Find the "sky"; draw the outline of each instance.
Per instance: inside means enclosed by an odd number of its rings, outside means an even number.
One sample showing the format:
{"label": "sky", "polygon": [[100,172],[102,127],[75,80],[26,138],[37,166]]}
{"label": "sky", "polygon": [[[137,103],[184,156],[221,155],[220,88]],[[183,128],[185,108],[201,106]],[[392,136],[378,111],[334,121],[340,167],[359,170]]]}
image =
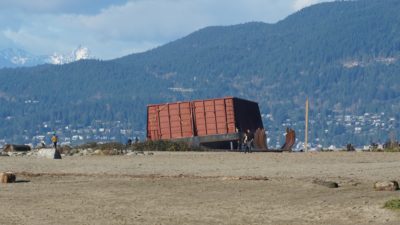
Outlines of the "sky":
{"label": "sky", "polygon": [[92,56],[99,59],[110,59],[148,50],[185,36],[195,31],[208,26],[223,25],[231,25],[255,21],[274,23],[303,8],[316,3],[325,2],[330,0],[0,0],[0,49],[11,48],[17,48],[25,50],[36,55],[48,55],[56,53],[70,53],[79,46],[87,47],[90,51]]}

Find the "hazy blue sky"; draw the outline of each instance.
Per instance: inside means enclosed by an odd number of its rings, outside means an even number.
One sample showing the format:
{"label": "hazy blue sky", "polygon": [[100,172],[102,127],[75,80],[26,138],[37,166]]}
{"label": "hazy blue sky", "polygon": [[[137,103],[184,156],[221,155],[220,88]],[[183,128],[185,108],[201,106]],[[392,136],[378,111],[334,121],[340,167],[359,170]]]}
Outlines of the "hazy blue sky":
{"label": "hazy blue sky", "polygon": [[79,45],[88,47],[96,58],[108,59],[150,49],[181,37],[201,28],[212,25],[229,25],[253,21],[259,21],[273,23],[306,6],[329,0],[0,0],[0,49],[12,47],[24,49],[35,54],[51,54],[55,52],[62,53],[70,52]]}

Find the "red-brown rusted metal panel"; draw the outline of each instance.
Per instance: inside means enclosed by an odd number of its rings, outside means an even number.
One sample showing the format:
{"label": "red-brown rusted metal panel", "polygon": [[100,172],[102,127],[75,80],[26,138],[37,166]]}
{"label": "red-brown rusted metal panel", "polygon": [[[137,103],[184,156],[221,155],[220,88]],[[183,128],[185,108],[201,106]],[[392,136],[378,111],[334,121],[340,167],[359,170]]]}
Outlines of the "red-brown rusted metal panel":
{"label": "red-brown rusted metal panel", "polygon": [[149,105],[148,108],[147,119],[148,117],[147,133],[147,137],[151,140],[170,139],[179,138],[190,137],[194,136],[193,131],[193,123],[191,106],[191,102],[178,102],[174,103],[170,103],[157,105]]}
{"label": "red-brown rusted metal panel", "polygon": [[196,132],[198,136],[235,133],[236,132],[234,115],[233,100],[232,96],[227,98],[203,100],[193,101],[193,116],[194,114]]}

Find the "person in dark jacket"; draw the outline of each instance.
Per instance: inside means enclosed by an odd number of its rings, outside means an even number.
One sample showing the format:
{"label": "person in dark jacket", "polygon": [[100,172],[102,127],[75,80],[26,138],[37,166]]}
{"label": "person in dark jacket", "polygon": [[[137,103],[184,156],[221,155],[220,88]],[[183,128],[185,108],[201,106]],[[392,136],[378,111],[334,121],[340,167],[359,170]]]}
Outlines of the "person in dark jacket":
{"label": "person in dark jacket", "polygon": [[253,147],[254,138],[254,134],[248,129],[247,130],[244,137],[244,144],[246,145],[245,148],[245,153],[251,153],[251,151]]}
{"label": "person in dark jacket", "polygon": [[131,146],[132,144],[132,139],[128,139],[126,146],[127,144],[127,146]]}

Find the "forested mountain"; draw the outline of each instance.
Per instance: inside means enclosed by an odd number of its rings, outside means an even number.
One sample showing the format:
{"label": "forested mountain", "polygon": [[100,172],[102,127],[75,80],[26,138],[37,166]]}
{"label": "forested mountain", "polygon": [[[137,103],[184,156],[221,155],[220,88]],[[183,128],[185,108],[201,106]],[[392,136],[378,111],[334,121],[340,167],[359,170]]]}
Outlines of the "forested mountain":
{"label": "forested mountain", "polygon": [[283,141],[282,134],[285,126],[293,126],[302,140],[304,132],[304,102],[308,95],[311,103],[311,136],[316,143],[342,145],[348,143],[367,144],[371,141],[383,141],[399,129],[400,90],[400,0],[360,0],[323,3],[306,8],[275,24],[255,22],[225,27],[207,27],[176,41],[143,53],[130,55],[110,61],[84,60],[64,65],[44,65],[30,68],[0,69],[0,138],[16,142],[22,136],[39,135],[51,130],[61,130],[68,126],[79,124],[82,128],[95,126],[95,121],[120,121],[122,129],[145,130],[146,116],[146,104],[182,100],[234,96],[258,101],[262,111],[266,115],[263,119],[273,143]]}

